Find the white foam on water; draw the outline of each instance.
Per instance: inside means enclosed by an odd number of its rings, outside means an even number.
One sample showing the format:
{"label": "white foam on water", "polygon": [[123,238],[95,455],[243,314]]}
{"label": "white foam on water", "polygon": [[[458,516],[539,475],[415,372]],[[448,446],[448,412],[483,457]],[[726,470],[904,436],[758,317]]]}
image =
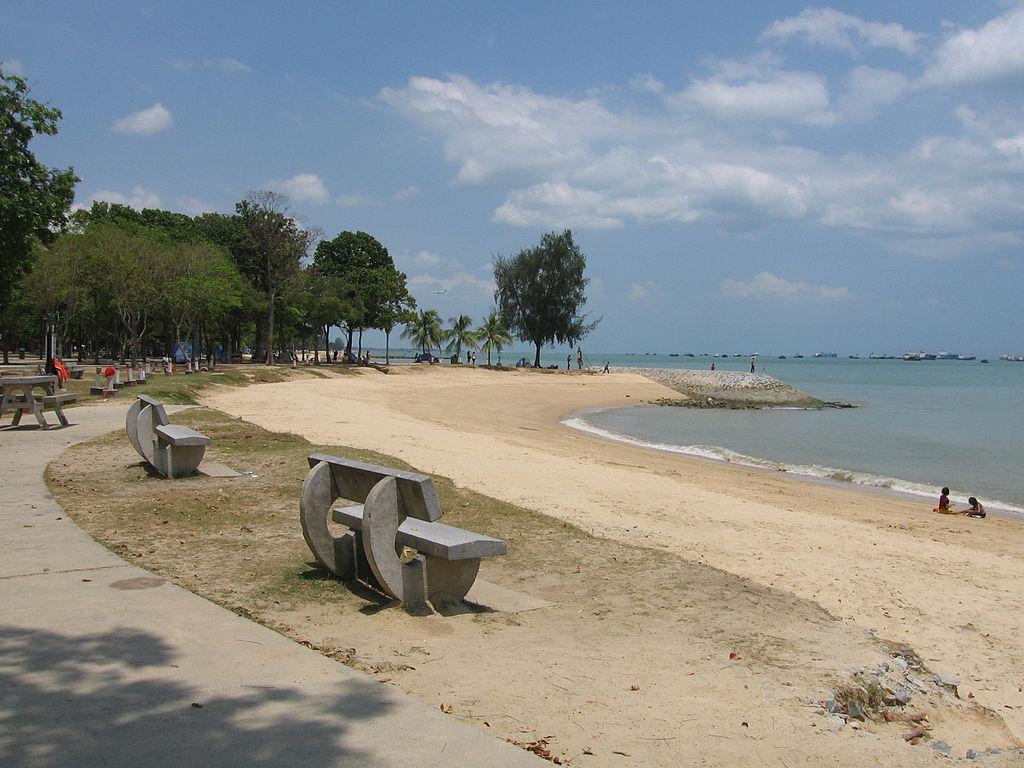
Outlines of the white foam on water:
{"label": "white foam on water", "polygon": [[[682,445],[649,441],[597,427],[580,417],[572,417],[561,421],[565,426],[610,440],[648,449],[685,455],[838,482],[848,483],[927,498],[936,498],[935,487],[898,478],[819,465],[790,464],[745,455],[720,446],[708,445]],[[985,500],[985,509],[996,510],[1017,517],[1024,518],[1024,508],[997,500]],[[951,501],[967,505],[967,495],[950,495]]]}

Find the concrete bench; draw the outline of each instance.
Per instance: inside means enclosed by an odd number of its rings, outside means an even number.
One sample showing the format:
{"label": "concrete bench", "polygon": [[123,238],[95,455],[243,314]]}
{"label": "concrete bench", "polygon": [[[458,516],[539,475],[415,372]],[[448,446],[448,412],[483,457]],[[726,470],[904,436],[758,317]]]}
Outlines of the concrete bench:
{"label": "concrete bench", "polygon": [[[309,456],[310,469],[302,486],[300,517],[304,538],[319,563],[342,579],[357,579],[403,602],[409,609],[463,599],[474,583],[483,557],[503,555],[508,549],[505,541],[436,522],[442,515],[431,476],[319,454]],[[329,529],[328,520],[346,526],[351,532],[335,537]],[[416,551],[416,556],[404,563],[398,556],[403,546]],[[336,506],[338,498],[355,502],[349,506]]]}
{"label": "concrete bench", "polygon": [[140,455],[161,474],[169,478],[178,478],[193,474],[204,457],[206,446],[212,442],[211,438],[186,426],[170,424],[163,404],[154,398],[141,394],[129,408],[126,417],[126,431],[130,441]]}

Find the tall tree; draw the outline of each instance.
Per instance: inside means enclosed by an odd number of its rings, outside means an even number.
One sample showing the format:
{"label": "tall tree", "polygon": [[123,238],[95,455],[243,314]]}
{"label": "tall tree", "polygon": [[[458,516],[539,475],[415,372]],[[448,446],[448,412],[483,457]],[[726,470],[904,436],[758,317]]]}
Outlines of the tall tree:
{"label": "tall tree", "polygon": [[455,317],[450,318],[451,328],[447,330],[446,335],[449,343],[446,348],[447,353],[453,353],[456,359],[461,360],[461,353],[463,345],[469,349],[475,349],[477,345],[475,332],[471,329],[472,319],[464,313]]}
{"label": "tall tree", "polygon": [[38,162],[29,145],[35,135],[56,135],[61,112],[27,97],[29,89],[25,79],[0,71],[0,345],[4,363],[8,363],[9,333],[4,330],[11,324],[8,316],[16,287],[24,274],[30,270],[35,241],[51,242],[55,228],[63,223],[74,196],[74,185],[79,179],[70,168],[62,171],[50,169]]}
{"label": "tall tree", "polygon": [[497,257],[493,266],[496,286],[494,298],[507,327],[518,335],[520,340],[532,343],[536,349],[534,367],[540,367],[540,353],[543,345],[556,343],[574,345],[596,326],[598,322],[588,323],[582,311],[586,301],[585,289],[590,279],[585,276],[586,258],[574,240],[570,230],[560,233],[552,232],[544,234],[538,246],[522,250],[514,257]]}
{"label": "tall tree", "polygon": [[346,351],[351,356],[353,332],[367,328],[383,328],[387,322],[393,327],[397,323],[396,314],[401,312],[401,307],[408,308],[414,305],[406,287],[406,276],[395,268],[394,262],[387,249],[369,233],[346,231],[329,240],[322,240],[317,246],[313,262],[322,272],[340,277],[349,287],[349,300],[342,323],[347,335]]}
{"label": "tall tree", "polygon": [[243,242],[242,249],[248,252],[255,285],[263,294],[267,302],[266,333],[266,365],[273,365],[274,320],[277,301],[287,283],[299,273],[302,259],[308,254],[316,235],[315,231],[302,229],[291,214],[286,196],[274,192],[262,190],[250,193],[247,198],[236,205],[236,211],[242,222]]}
{"label": "tall tree", "polygon": [[425,353],[435,348],[439,349],[445,338],[445,334],[439,314],[434,310],[422,310],[409,318],[401,338],[411,341]]}
{"label": "tall tree", "polygon": [[376,326],[385,332],[386,345],[385,350],[385,364],[390,364],[390,334],[397,325],[409,322],[413,316],[416,302],[407,289],[405,274],[396,270],[386,271],[382,280],[383,296],[376,314]]}
{"label": "tall tree", "polygon": [[487,353],[487,365],[491,366],[491,350],[497,351],[499,366],[502,349],[513,342],[512,337],[508,331],[500,314],[497,310],[492,310],[476,331],[476,338],[480,345],[481,350]]}

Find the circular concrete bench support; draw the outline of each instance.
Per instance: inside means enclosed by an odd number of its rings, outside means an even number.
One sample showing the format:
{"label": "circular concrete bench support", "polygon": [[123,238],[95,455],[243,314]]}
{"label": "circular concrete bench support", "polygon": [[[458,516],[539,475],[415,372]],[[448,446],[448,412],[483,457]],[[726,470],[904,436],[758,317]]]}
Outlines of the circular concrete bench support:
{"label": "circular concrete bench support", "polygon": [[302,485],[300,500],[300,519],[303,535],[315,558],[322,566],[342,579],[356,579],[355,535],[351,533],[336,538],[330,531],[328,525],[332,504],[338,496],[334,489],[330,465],[322,461],[311,468]]}
{"label": "circular concrete bench support", "polygon": [[404,565],[398,555],[399,548],[397,544],[398,530],[405,517],[399,506],[398,486],[394,477],[388,477],[379,481],[367,495],[363,509],[363,547],[367,561],[377,581],[386,593],[410,607],[422,605],[424,601],[425,558],[420,554]]}

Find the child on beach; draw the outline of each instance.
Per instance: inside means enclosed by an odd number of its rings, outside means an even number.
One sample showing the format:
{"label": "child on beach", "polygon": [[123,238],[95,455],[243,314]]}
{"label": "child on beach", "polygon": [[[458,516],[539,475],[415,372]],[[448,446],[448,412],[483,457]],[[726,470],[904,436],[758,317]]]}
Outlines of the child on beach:
{"label": "child on beach", "polygon": [[986,514],[985,510],[976,497],[972,496],[967,500],[970,505],[968,509],[962,511],[962,513],[969,517],[980,518],[985,518]]}
{"label": "child on beach", "polygon": [[937,512],[945,514],[953,514],[952,510],[950,509],[949,494],[949,487],[942,487],[937,507],[933,508],[933,512]]}

